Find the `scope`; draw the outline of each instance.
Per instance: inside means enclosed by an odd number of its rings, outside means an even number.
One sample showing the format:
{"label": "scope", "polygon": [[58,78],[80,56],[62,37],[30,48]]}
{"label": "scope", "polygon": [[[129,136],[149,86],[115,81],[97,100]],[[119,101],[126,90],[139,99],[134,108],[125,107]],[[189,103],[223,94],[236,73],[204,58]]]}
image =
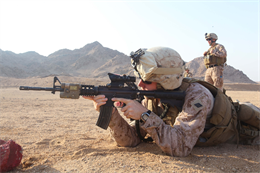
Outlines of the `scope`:
{"label": "scope", "polygon": [[125,82],[123,83],[132,82],[136,82],[136,78],[135,77],[123,75],[123,76],[118,75],[110,73],[108,73],[109,77],[112,83],[113,82]]}

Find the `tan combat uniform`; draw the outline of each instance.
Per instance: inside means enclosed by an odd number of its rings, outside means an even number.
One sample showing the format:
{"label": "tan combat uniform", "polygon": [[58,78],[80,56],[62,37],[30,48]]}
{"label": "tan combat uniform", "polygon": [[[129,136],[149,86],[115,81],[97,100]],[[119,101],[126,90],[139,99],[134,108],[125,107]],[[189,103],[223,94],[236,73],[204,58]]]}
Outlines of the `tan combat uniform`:
{"label": "tan combat uniform", "polygon": [[[208,89],[201,85],[197,83],[192,83],[187,89],[184,104],[182,110],[178,115],[172,127],[170,121],[164,121],[153,112],[150,115],[150,116],[146,122],[140,125],[141,129],[141,134],[146,133],[150,135],[158,146],[168,155],[175,156],[186,156],[190,154],[198,139],[200,135],[204,130],[207,117],[211,114],[214,102],[213,96]],[[116,110],[112,115],[112,117],[109,125],[111,134],[119,146],[128,147],[133,147],[138,145],[141,141],[137,134],[135,127],[129,125],[120,115]],[[159,102],[157,108],[159,113],[163,108]],[[144,100],[143,105],[147,107]]]}
{"label": "tan combat uniform", "polygon": [[[212,65],[207,66],[207,68],[205,76],[205,81],[210,83],[217,87],[218,88],[222,90],[223,90],[223,84],[224,78],[223,76],[224,64],[219,65],[215,64],[210,64]],[[207,54],[210,55],[215,56],[221,58],[226,58],[227,54],[227,53],[223,45],[216,43],[216,45],[212,47],[210,47]]]}

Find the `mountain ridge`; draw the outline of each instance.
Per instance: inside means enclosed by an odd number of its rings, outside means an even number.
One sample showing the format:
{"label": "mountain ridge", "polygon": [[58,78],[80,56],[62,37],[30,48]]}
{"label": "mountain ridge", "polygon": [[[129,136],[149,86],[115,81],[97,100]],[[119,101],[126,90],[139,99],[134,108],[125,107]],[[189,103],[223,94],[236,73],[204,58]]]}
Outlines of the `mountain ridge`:
{"label": "mountain ridge", "polygon": [[[61,49],[54,52],[48,56],[43,56],[33,51],[17,54],[10,51],[2,51],[0,48],[0,76],[3,77],[25,78],[34,77],[40,77],[53,75],[60,76],[69,76],[93,78],[102,78],[107,77],[107,72],[119,74],[133,75],[133,70],[130,61],[130,57],[116,50],[104,47],[97,41],[94,42],[87,44],[81,48],[72,50],[66,49]],[[256,83],[249,78],[241,71],[227,64],[224,71],[224,82],[227,83]],[[203,81],[206,69],[203,61],[203,57],[198,57],[186,63],[187,66],[193,74],[193,77]]]}

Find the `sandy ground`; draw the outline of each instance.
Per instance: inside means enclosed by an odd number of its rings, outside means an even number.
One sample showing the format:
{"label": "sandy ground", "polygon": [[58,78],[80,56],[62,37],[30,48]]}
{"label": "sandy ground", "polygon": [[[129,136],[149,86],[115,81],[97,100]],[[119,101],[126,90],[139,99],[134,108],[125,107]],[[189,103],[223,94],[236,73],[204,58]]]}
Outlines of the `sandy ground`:
{"label": "sandy ground", "polygon": [[[9,88],[0,88],[0,139],[6,140],[12,139],[23,147],[23,159],[19,167],[15,169],[12,173],[21,172],[31,173],[32,172],[72,172],[158,172],[260,172],[260,152],[257,146],[240,145],[224,144],[212,147],[195,147],[190,155],[186,157],[173,157],[165,155],[154,143],[142,143],[136,147],[132,148],[117,147],[115,142],[110,138],[109,131],[101,129],[95,125],[99,114],[93,109],[92,102],[82,98],[74,100],[66,99],[60,99],[58,93],[54,95],[49,92],[39,91],[20,91],[17,87]],[[241,89],[243,91],[233,90],[228,90],[227,94],[235,100],[244,101],[249,101],[260,108],[260,91],[253,90],[247,90]]]}

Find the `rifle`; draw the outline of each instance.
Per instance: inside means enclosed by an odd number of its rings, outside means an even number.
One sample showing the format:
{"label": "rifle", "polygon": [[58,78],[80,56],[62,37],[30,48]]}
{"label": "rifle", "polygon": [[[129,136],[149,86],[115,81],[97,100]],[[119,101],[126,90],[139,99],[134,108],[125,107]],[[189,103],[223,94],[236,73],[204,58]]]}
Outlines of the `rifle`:
{"label": "rifle", "polygon": [[[59,79],[55,75],[53,83],[53,88],[34,87],[24,86],[19,87],[20,90],[38,90],[51,91],[51,93],[55,94],[55,92],[60,92],[60,98],[75,99],[79,99],[80,95],[84,96],[88,96],[105,95],[108,100],[105,105],[100,106],[100,113],[96,125],[106,130],[109,124],[111,118],[113,106],[114,106],[114,102],[111,100],[113,97],[130,99],[135,99],[140,102],[144,96],[151,98],[159,98],[170,105],[175,102],[175,106],[182,105],[185,96],[185,92],[179,91],[150,91],[138,90],[138,88],[135,84],[136,79],[137,78],[125,75],[121,76],[110,73],[108,73],[111,83],[104,86],[85,85],[68,83],[61,83]],[[60,85],[56,85],[57,80]]]}

